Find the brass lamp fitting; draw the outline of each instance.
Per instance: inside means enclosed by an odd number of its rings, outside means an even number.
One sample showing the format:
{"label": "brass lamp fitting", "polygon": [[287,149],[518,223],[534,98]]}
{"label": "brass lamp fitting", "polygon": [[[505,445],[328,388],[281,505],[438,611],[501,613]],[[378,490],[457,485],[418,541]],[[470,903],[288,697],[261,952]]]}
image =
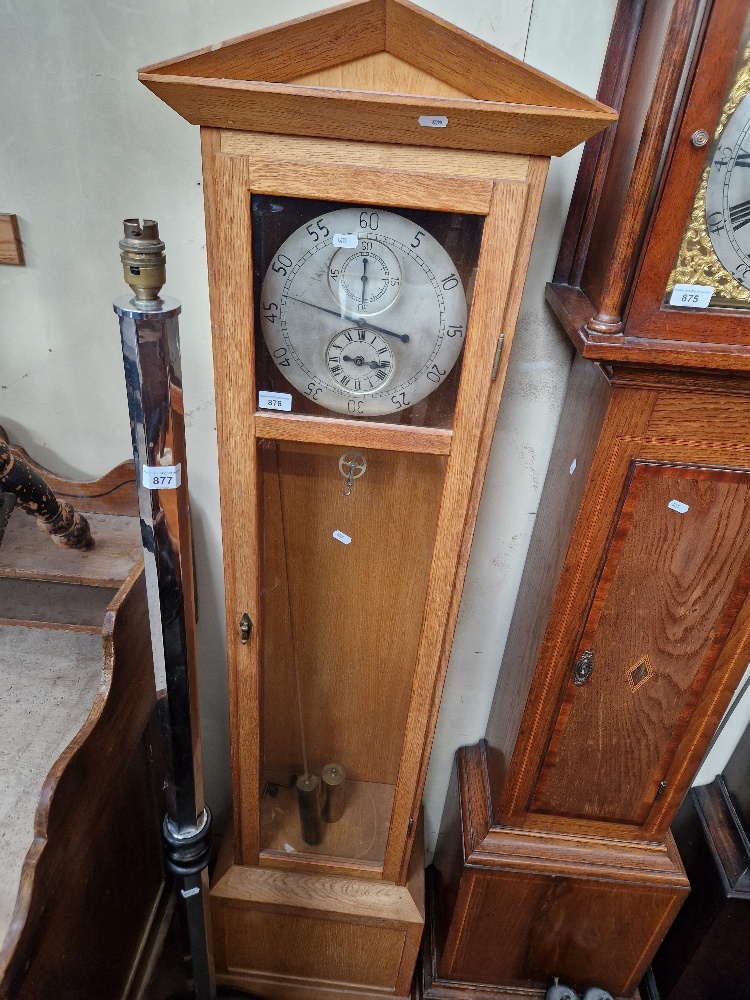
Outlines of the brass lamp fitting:
{"label": "brass lamp fitting", "polygon": [[158,222],[146,219],[125,219],[124,224],[124,237],[119,243],[125,280],[134,292],[136,302],[153,302],[159,300],[159,293],[166,280],[166,265],[165,244],[159,239]]}

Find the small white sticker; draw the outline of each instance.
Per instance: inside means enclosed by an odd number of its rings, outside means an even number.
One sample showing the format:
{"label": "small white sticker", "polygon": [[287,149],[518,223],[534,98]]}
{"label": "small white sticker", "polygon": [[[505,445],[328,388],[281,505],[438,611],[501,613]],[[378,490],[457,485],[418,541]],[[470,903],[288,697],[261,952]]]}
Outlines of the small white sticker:
{"label": "small white sticker", "polygon": [[574,458],[569,468],[569,474],[573,474],[576,468],[577,464],[577,460]]}
{"label": "small white sticker", "polygon": [[335,530],[333,533],[333,538],[334,538],[346,545],[350,544],[352,538],[343,532],[339,530]]}
{"label": "small white sticker", "polygon": [[682,514],[686,513],[689,509],[689,505],[676,499],[672,499],[668,504],[668,508]]}
{"label": "small white sticker", "polygon": [[258,396],[258,405],[260,409],[267,409],[281,411],[291,411],[292,407],[292,398],[291,394],[285,393],[278,393],[260,390]]}
{"label": "small white sticker", "polygon": [[338,233],[333,236],[333,245],[339,247],[355,248],[358,244],[358,237],[353,234],[338,234]]}
{"label": "small white sticker", "polygon": [[177,489],[181,484],[181,464],[174,466],[158,466],[154,467],[146,466],[142,466],[142,478],[143,486],[149,489]]}
{"label": "small white sticker", "polygon": [[446,128],[448,124],[448,118],[445,116],[435,116],[423,115],[418,118],[419,125],[423,127],[438,128]]}
{"label": "small white sticker", "polygon": [[200,893],[200,887],[194,887],[187,890],[183,889],[180,890],[181,894],[183,898],[187,898],[191,897]]}
{"label": "small white sticker", "polygon": [[701,285],[687,284],[676,284],[671,294],[669,302],[670,305],[689,308],[704,308],[708,306],[714,291],[714,287]]}

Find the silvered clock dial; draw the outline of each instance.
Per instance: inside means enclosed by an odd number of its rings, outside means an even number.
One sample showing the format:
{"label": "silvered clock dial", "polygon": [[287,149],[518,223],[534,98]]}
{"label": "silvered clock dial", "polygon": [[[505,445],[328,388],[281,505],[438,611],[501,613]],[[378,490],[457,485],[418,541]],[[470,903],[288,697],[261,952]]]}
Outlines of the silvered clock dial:
{"label": "silvered clock dial", "polygon": [[279,246],[266,272],[261,291],[261,329],[270,355],[286,379],[305,396],[324,408],[347,415],[375,416],[393,413],[411,407],[441,385],[457,361],[463,345],[467,319],[466,297],[458,268],[445,249],[424,228],[396,213],[368,207],[350,207],[315,216],[296,230]]}
{"label": "silvered clock dial", "polygon": [[722,133],[712,160],[707,183],[705,205],[706,225],[714,252],[723,266],[741,286],[750,287],[750,93],[740,103],[730,118]]}

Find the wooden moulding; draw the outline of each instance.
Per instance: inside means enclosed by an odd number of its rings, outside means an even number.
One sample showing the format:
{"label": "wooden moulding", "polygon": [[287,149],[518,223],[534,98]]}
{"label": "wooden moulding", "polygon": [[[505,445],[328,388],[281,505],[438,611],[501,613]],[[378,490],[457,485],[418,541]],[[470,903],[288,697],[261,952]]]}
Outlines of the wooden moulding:
{"label": "wooden moulding", "polygon": [[[523,985],[529,996],[540,996],[558,970],[565,969],[566,981],[578,989],[595,981],[618,997],[632,997],[650,958],[690,889],[671,835],[664,844],[639,844],[590,836],[574,837],[542,831],[525,831],[490,825],[487,767],[484,744],[460,750],[449,798],[451,831],[441,830],[440,847],[435,859],[435,914],[431,941],[432,957],[425,956],[428,976],[424,997],[462,997],[461,989]],[[501,991],[497,996],[514,996],[514,990]],[[492,947],[498,939],[506,942],[503,948]]]}
{"label": "wooden moulding", "polygon": [[[363,1000],[408,995],[424,924],[424,856],[422,846],[414,851],[404,887],[326,875],[278,871],[233,865],[227,850],[211,892],[215,957],[218,983],[280,1000],[326,1000],[353,995]],[[420,813],[418,843],[423,844],[423,817]]]}
{"label": "wooden moulding", "polygon": [[[541,155],[561,155],[613,122],[617,115],[604,105],[577,92],[405,0],[354,0],[354,2],[266,29],[142,69],[138,79],[192,124],[260,132]],[[415,93],[374,92],[354,74],[348,86],[312,86],[297,80],[342,65],[352,65],[385,52],[427,77],[439,80],[443,87],[414,86]],[[419,116],[447,117],[447,127],[421,127]],[[465,97],[445,97],[429,91],[453,87]]]}
{"label": "wooden moulding", "polygon": [[17,217],[11,214],[0,214],[0,264],[23,266],[25,262],[22,243],[20,238]]}

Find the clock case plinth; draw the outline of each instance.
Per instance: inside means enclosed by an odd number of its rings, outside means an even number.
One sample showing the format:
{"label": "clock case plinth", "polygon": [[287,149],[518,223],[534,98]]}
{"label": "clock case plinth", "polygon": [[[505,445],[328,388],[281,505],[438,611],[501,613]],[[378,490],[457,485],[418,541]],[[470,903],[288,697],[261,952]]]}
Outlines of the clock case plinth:
{"label": "clock case plinth", "polygon": [[[746,524],[750,514],[750,314],[663,308],[664,295],[705,162],[706,150],[692,145],[691,136],[699,126],[713,134],[748,7],[747,0],[705,5],[686,0],[636,3],[620,0],[597,96],[621,110],[618,124],[586,145],[548,299],[577,350],[483,744],[459,751],[436,850],[419,995],[432,999],[541,997],[555,976],[578,991],[599,984],[618,997],[631,997],[690,888],[669,828],[750,657],[749,551]],[[592,650],[593,672],[576,686],[575,667]],[[708,518],[696,530],[689,527],[693,514]],[[709,606],[716,625],[705,630]]]}
{"label": "clock case plinth", "polygon": [[[201,130],[215,376],[226,597],[234,817],[228,847],[212,884],[214,943],[218,981],[265,997],[310,998],[408,996],[424,918],[420,801],[466,566],[549,158],[566,151],[615,120],[608,109],[403,0],[361,0],[141,70],[140,81]],[[415,642],[415,653],[378,664],[377,650],[365,651],[351,685],[337,688],[350,705],[352,731],[366,744],[376,735],[382,755],[393,761],[392,804],[383,833],[384,853],[380,863],[265,847],[260,819],[263,788],[263,729],[268,694],[262,664],[275,623],[261,598],[262,546],[277,506],[263,494],[263,443],[270,443],[281,464],[290,449],[304,457],[306,482],[330,489],[316,469],[327,451],[357,449],[397,470],[405,463],[415,466],[417,489],[435,491],[418,469],[441,466],[434,543],[426,548],[418,530],[407,536],[402,559],[418,559],[425,571],[417,630],[394,618],[388,632]],[[352,420],[334,412],[269,413],[256,407],[251,198],[256,195],[482,216],[483,234],[451,426]],[[396,677],[404,723],[390,730],[368,715],[366,692],[388,684]],[[285,549],[287,579],[312,556]],[[367,472],[352,488],[353,499],[369,488]],[[443,127],[424,127],[419,118],[446,120]],[[367,572],[387,590],[376,564]],[[393,515],[408,521],[408,502]],[[305,525],[304,504],[292,523]]]}

